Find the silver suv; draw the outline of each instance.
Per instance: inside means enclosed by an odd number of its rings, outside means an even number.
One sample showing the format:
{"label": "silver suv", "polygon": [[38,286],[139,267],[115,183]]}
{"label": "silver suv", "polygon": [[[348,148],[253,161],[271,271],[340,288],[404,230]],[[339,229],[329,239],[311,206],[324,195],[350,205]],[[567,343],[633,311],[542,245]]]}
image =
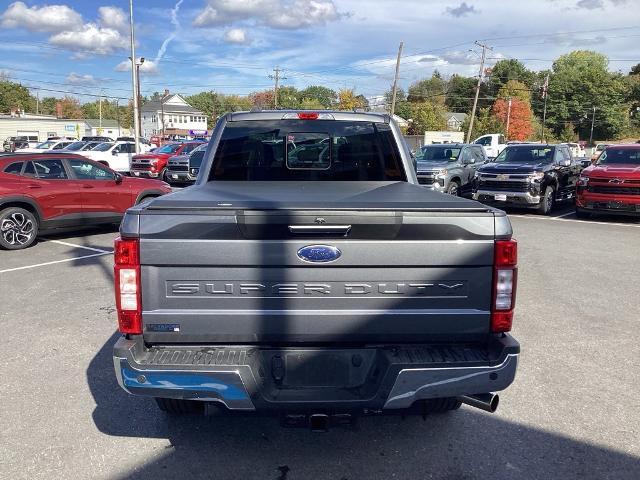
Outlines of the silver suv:
{"label": "silver suv", "polygon": [[419,184],[431,189],[457,196],[471,193],[474,176],[477,167],[485,163],[488,159],[484,150],[481,145],[469,144],[433,144],[421,147],[416,153],[416,164],[417,176]]}

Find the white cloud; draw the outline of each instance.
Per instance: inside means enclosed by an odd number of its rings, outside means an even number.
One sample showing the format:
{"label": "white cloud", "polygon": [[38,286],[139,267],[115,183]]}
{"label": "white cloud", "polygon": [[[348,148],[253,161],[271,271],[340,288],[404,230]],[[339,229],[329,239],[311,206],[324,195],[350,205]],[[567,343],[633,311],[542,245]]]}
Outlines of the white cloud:
{"label": "white cloud", "polygon": [[65,5],[48,5],[28,7],[24,2],[19,1],[11,4],[1,17],[0,25],[7,28],[23,28],[30,31],[41,32],[58,32],[70,29],[79,28],[82,24],[82,16],[77,12],[71,8]]}
{"label": "white cloud", "polygon": [[11,28],[20,28],[32,31],[52,33],[48,40],[50,44],[76,52],[75,58],[86,57],[92,54],[108,54],[121,49],[125,49],[128,45],[128,37],[127,32],[128,16],[121,8],[110,6],[103,6],[98,9],[98,19],[94,22],[84,22],[80,14],[66,5],[47,5],[27,7],[23,2],[13,2],[0,17],[0,26]]}
{"label": "white cloud", "polygon": [[129,16],[120,8],[112,6],[103,6],[98,8],[99,22],[102,27],[116,30],[122,33],[127,33],[129,26]]}
{"label": "white cloud", "polygon": [[[158,73],[157,63],[152,60],[145,59],[144,63],[141,64],[140,69],[141,74],[143,73],[151,75],[154,75]],[[131,60],[124,60],[115,67],[115,71],[124,72],[131,71]]]}
{"label": "white cloud", "polygon": [[73,85],[93,85],[96,83],[96,79],[92,75],[86,74],[84,75],[80,74],[76,74],[75,72],[71,72],[66,78],[66,83]]}
{"label": "white cloud", "polygon": [[65,31],[53,35],[48,39],[52,45],[62,47],[74,51],[80,51],[86,54],[92,53],[97,54],[109,54],[119,49],[125,49],[128,45],[128,39],[115,29],[101,27],[93,23],[86,23],[81,29]]}
{"label": "white cloud", "polygon": [[233,29],[226,31],[224,35],[224,39],[227,43],[238,44],[246,44],[250,43],[250,39],[248,38],[244,29],[237,28],[233,28]]}
{"label": "white cloud", "polygon": [[337,20],[340,16],[333,0],[209,0],[207,5],[194,20],[194,25],[200,27],[209,27],[227,25],[240,21],[251,21],[277,29],[296,29],[325,24],[328,22]]}

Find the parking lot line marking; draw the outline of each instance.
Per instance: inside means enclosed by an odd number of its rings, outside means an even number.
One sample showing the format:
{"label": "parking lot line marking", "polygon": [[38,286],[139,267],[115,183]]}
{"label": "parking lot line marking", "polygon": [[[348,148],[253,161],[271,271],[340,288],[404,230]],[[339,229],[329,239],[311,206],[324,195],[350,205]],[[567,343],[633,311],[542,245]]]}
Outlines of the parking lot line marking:
{"label": "parking lot line marking", "polygon": [[70,243],[57,240],[45,240],[48,242],[72,247],[82,249],[84,249],[101,253],[112,253],[111,251],[99,249],[97,248],[80,245]]}
{"label": "parking lot line marking", "polygon": [[574,215],[575,212],[571,211],[563,214],[551,217],[551,218],[555,218],[555,219],[559,218],[563,218],[572,215]]}
{"label": "parking lot line marking", "polygon": [[84,259],[112,254],[114,252],[102,252],[104,253],[99,253],[78,257],[48,262],[37,264],[20,267],[13,268],[2,270],[0,270],[0,274],[10,272],[34,268],[56,264],[61,263]]}
{"label": "parking lot line marking", "polygon": [[594,224],[612,226],[632,227],[636,228],[640,228],[640,224],[630,224],[611,222],[592,221],[588,220],[574,219],[567,219],[556,217],[551,217],[533,216],[513,214],[508,214],[509,217],[534,219],[546,221],[569,222],[585,224]]}

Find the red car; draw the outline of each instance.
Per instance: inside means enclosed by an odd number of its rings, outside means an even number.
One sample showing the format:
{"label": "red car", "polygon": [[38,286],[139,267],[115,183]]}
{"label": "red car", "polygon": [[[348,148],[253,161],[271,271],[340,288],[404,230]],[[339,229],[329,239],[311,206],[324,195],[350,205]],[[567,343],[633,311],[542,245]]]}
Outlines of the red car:
{"label": "red car", "polygon": [[191,141],[193,142],[175,143],[170,143],[158,148],[151,152],[136,155],[132,157],[130,174],[137,177],[158,178],[168,182],[166,175],[168,159],[173,156],[188,154],[204,142]]}
{"label": "red car", "polygon": [[640,145],[635,144],[627,145],[608,145],[600,155],[595,164],[583,170],[577,183],[576,212],[577,217],[585,217],[595,212],[629,215],[640,215]]}
{"label": "red car", "polygon": [[12,250],[26,248],[34,243],[39,231],[92,224],[106,224],[117,223],[128,208],[146,199],[159,196],[171,191],[170,186],[160,181],[125,177],[103,165],[79,155],[57,153],[53,154],[13,154],[0,157],[0,247]]}

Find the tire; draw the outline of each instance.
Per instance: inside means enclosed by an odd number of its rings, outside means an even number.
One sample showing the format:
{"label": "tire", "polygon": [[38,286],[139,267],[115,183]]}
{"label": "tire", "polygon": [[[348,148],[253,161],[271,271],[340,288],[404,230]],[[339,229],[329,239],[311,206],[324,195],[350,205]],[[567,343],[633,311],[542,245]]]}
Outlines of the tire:
{"label": "tire", "polygon": [[137,203],[135,204],[137,205],[147,200],[153,199],[158,197],[158,195],[148,195],[139,199]]}
{"label": "tire", "polygon": [[32,245],[36,240],[38,232],[39,226],[37,218],[30,211],[17,207],[8,207],[0,212],[0,247],[9,250],[17,250],[26,248]]}
{"label": "tire", "polygon": [[172,415],[194,414],[199,413],[203,413],[204,409],[203,403],[198,401],[167,398],[155,398],[158,408],[162,411]]}
{"label": "tire", "polygon": [[162,171],[158,178],[159,179],[167,183],[169,183],[169,181],[166,175],[167,172],[167,168],[165,167]]}
{"label": "tire", "polygon": [[551,212],[555,204],[555,191],[552,186],[547,186],[543,197],[542,198],[538,207],[538,213],[545,215],[549,215]]}
{"label": "tire", "polygon": [[447,193],[453,196],[459,196],[460,194],[460,187],[459,183],[455,181],[451,181],[447,189]]}

